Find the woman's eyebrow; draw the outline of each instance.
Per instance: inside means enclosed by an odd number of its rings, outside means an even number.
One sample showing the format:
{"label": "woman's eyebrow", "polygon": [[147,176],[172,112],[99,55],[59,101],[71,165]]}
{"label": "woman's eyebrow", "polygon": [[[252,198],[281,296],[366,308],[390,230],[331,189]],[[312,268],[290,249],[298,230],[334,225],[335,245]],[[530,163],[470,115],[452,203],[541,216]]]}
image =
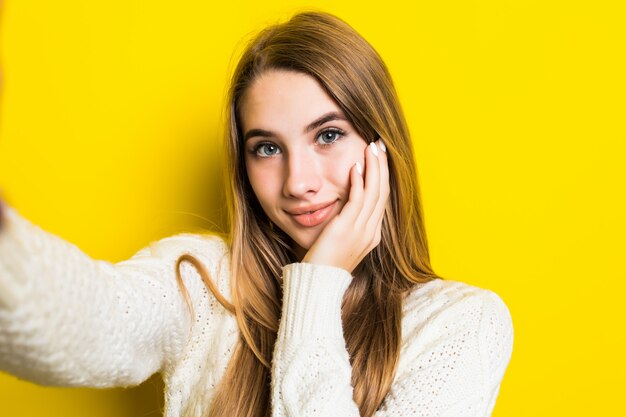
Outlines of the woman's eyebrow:
{"label": "woman's eyebrow", "polygon": [[252,129],[247,132],[246,133],[244,137],[244,143],[247,142],[250,138],[255,137],[272,137],[274,136],[272,132],[266,130],[258,129]]}
{"label": "woman's eyebrow", "polygon": [[304,133],[307,133],[326,123],[330,121],[341,120],[345,121],[347,120],[343,113],[335,111],[330,112],[325,114],[311,123],[305,128]]}

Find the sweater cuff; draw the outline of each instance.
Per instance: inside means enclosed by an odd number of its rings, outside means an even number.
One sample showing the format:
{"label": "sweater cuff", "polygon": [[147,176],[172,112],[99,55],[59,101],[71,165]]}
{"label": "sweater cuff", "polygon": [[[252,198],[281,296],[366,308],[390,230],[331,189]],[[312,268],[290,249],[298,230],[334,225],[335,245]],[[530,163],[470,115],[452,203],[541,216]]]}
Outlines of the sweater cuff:
{"label": "sweater cuff", "polygon": [[341,307],[344,295],[352,279],[351,273],[341,268],[331,266],[305,263],[293,263],[283,267],[283,303],[281,323],[281,333],[289,339],[307,336],[328,336],[343,337],[341,314]]}

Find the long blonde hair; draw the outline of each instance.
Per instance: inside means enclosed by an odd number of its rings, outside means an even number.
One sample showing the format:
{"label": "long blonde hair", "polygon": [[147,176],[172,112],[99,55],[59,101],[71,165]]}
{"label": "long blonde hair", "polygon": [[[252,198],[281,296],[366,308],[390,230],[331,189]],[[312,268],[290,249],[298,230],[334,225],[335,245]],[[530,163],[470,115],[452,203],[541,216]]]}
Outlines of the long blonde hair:
{"label": "long blonde hair", "polygon": [[[188,255],[180,258],[196,264],[204,281],[223,306],[235,314],[240,333],[239,341],[211,403],[205,405],[204,417],[261,417],[270,415],[271,359],[278,330],[282,301],[282,266],[298,261],[292,249],[292,241],[283,231],[272,225],[255,196],[246,174],[239,111],[240,101],[245,91],[258,76],[268,70],[277,69],[301,72],[315,78],[342,110],[359,134],[369,142],[382,137],[387,145],[390,176],[390,196],[384,217],[380,244],[366,256],[352,273],[354,277],[343,299],[342,310],[343,329],[352,368],[353,397],[363,417],[371,417],[381,404],[393,381],[398,363],[401,344],[402,299],[414,285],[440,278],[431,270],[417,175],[409,132],[389,72],[374,48],[343,20],[322,12],[305,12],[294,15],[289,21],[265,28],[248,44],[234,72],[228,96],[226,147],[228,156],[229,208],[232,304],[220,295],[204,268]],[[177,270],[180,285],[182,280]]]}

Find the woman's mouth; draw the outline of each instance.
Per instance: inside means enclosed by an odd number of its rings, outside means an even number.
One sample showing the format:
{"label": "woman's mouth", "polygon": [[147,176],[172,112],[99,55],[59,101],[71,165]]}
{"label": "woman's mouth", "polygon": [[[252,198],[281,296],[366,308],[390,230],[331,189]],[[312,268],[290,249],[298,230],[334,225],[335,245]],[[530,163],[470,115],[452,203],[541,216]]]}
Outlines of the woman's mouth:
{"label": "woman's mouth", "polygon": [[313,227],[318,225],[324,222],[328,217],[334,208],[337,202],[337,199],[330,204],[324,207],[317,210],[308,211],[300,214],[289,213],[297,223],[303,226],[308,227]]}

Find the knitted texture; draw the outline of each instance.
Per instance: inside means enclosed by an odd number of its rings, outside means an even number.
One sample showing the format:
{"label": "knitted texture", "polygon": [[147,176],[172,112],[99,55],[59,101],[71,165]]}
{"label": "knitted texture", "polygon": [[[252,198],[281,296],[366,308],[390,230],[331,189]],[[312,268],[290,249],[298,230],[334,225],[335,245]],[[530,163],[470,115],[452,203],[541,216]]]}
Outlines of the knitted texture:
{"label": "knitted texture", "polygon": [[[182,253],[189,253],[201,261],[225,298],[231,301],[229,252],[226,243],[217,236],[183,233],[153,242],[126,261],[115,263],[91,259],[76,246],[32,224],[9,206],[4,207],[5,224],[0,234],[0,370],[42,385],[98,387],[136,386],[155,373],[161,373],[165,384],[165,417],[180,417],[183,413],[200,417],[209,405],[240,335],[236,321],[205,287],[198,272],[188,262],[181,263],[181,273],[193,307],[193,317],[176,283],[175,262]],[[393,384],[376,416],[435,417],[490,416],[512,353],[513,337],[512,320],[506,305],[496,293],[457,281],[439,279],[415,286],[403,303],[402,342],[398,369]],[[341,302],[352,278],[348,271],[330,266],[296,263],[283,267],[283,310],[272,362],[272,417],[328,416],[359,417],[359,410],[353,399],[350,364],[342,329]]]}

